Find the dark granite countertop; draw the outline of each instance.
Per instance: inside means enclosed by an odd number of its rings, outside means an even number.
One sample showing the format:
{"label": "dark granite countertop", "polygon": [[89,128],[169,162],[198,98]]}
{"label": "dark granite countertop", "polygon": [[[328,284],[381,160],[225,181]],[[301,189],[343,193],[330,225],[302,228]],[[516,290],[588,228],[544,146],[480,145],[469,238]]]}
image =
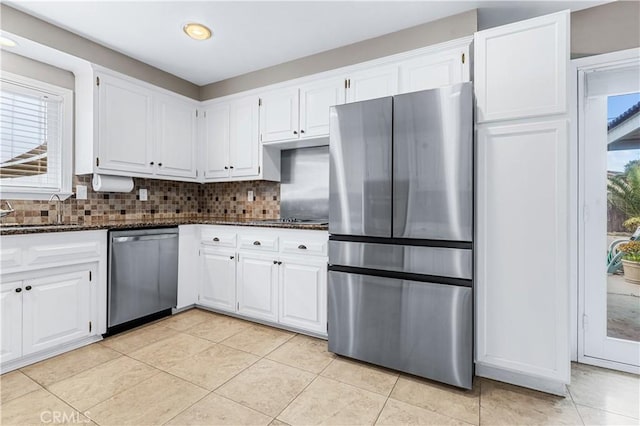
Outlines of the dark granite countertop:
{"label": "dark granite countertop", "polygon": [[113,221],[109,223],[99,224],[49,224],[35,225],[13,224],[0,224],[0,235],[13,235],[55,232],[84,231],[87,230],[122,229],[150,228],[194,224],[224,225],[241,226],[313,230],[327,230],[328,226],[324,224],[299,222],[295,223],[275,222],[270,222],[263,219],[211,217],[205,218],[165,219],[147,219],[135,220]]}

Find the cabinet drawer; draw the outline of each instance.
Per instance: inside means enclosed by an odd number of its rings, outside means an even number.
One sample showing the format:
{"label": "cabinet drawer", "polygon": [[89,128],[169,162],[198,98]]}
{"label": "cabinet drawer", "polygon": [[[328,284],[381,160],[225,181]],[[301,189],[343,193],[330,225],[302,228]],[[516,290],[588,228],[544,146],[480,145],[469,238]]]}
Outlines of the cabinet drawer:
{"label": "cabinet drawer", "polygon": [[247,249],[272,252],[278,250],[278,239],[276,236],[268,235],[255,235],[248,234],[239,236],[239,248],[243,249]]}
{"label": "cabinet drawer", "polygon": [[282,246],[281,250],[283,253],[303,255],[316,255],[327,256],[327,241],[310,240],[303,238],[289,238],[287,239],[283,239],[281,244]]}
{"label": "cabinet drawer", "polygon": [[235,248],[236,244],[236,234],[231,232],[220,231],[219,229],[203,229],[201,233],[201,243],[206,245],[226,247],[230,247]]}

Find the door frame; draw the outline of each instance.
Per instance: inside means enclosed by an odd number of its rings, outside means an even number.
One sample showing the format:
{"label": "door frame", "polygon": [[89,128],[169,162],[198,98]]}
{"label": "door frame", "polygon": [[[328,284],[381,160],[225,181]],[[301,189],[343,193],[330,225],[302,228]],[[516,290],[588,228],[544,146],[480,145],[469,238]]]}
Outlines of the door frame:
{"label": "door frame", "polygon": [[571,221],[570,232],[570,239],[572,248],[570,259],[570,281],[571,349],[571,357],[572,361],[638,374],[640,373],[640,368],[626,364],[587,356],[583,353],[585,342],[582,319],[585,313],[585,275],[584,262],[585,250],[582,244],[585,238],[584,213],[584,200],[585,170],[581,165],[584,160],[585,145],[584,128],[584,123],[580,121],[585,112],[585,72],[600,68],[606,68],[631,62],[640,57],[640,48],[634,48],[620,51],[571,60],[570,87],[572,91],[571,98],[576,101],[571,103],[571,121],[576,124],[571,126],[570,183],[572,190],[570,202],[572,207],[570,214],[576,221]]}

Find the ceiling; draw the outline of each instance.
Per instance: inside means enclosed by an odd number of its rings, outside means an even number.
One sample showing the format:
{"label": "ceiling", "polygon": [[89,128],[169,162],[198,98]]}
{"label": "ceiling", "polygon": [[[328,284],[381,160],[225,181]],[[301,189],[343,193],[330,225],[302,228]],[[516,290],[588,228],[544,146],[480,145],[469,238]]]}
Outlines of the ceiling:
{"label": "ceiling", "polygon": [[[491,25],[565,9],[578,10],[604,2],[596,1],[355,1],[348,2],[324,1],[288,1],[282,2],[252,1],[5,1],[8,5],[196,84],[203,85],[388,33],[477,8],[484,12],[479,16]],[[190,40],[182,31],[184,23],[196,21],[205,24],[213,30],[213,37],[205,41]]]}

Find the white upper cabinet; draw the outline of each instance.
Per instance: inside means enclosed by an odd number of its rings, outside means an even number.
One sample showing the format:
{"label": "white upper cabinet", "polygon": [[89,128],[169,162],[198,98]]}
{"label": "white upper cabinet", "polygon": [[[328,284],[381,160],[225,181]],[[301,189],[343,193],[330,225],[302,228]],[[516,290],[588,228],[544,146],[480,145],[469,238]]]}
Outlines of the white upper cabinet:
{"label": "white upper cabinet", "polygon": [[479,123],[494,121],[565,113],[567,109],[567,81],[569,57],[569,13],[562,12],[477,32],[475,38],[475,81],[477,104],[477,119]]}
{"label": "white upper cabinet", "polygon": [[259,174],[259,131],[258,127],[259,113],[258,99],[255,97],[248,97],[232,102],[230,112],[230,173],[231,177],[257,177]]}
{"label": "white upper cabinet", "polygon": [[436,88],[450,85],[466,81],[469,81],[468,50],[467,46],[433,54],[420,56],[401,62],[399,66],[400,72],[400,82],[399,93],[405,93]]}
{"label": "white upper cabinet", "polygon": [[356,102],[394,95],[398,93],[398,64],[386,65],[359,71],[350,74],[347,85],[346,102]]}
{"label": "white upper cabinet", "polygon": [[329,135],[329,110],[331,106],[345,104],[345,80],[342,78],[332,78],[307,84],[300,87],[300,114],[299,135],[301,139],[325,136]]}
{"label": "white upper cabinet", "polygon": [[13,282],[4,282],[0,286],[0,363],[4,363],[18,358],[22,356],[22,303],[23,284],[20,280]]}
{"label": "white upper cabinet", "polygon": [[97,121],[97,146],[94,171],[109,174],[132,176],[156,176],[164,179],[195,180],[197,173],[196,161],[197,155],[196,102],[178,95],[169,94],[127,77],[118,77],[109,73],[97,72],[96,89],[98,106]]}
{"label": "white upper cabinet", "polygon": [[311,82],[304,85],[282,89],[265,94],[261,96],[260,116],[261,142],[268,143],[315,138],[329,136],[329,108],[334,105],[343,104],[345,100],[345,78],[330,78]]}
{"label": "white upper cabinet", "polygon": [[299,96],[298,87],[274,91],[261,96],[260,107],[260,116],[261,138],[262,142],[272,142],[297,138],[299,133],[299,125],[298,121],[299,107]]}
{"label": "white upper cabinet", "polygon": [[230,164],[229,146],[230,132],[230,104],[218,104],[204,111],[204,151],[205,155],[204,178],[228,178],[230,174],[229,164]]}
{"label": "white upper cabinet", "polygon": [[196,154],[197,150],[196,117],[197,111],[193,103],[181,101],[167,96],[159,96],[156,103],[156,124],[157,138],[155,160],[156,174],[163,176],[182,176],[188,178],[196,178]]}
{"label": "white upper cabinet", "polygon": [[100,170],[129,172],[141,174],[152,174],[154,169],[152,164],[153,160],[153,96],[151,91],[145,87],[136,84],[107,74],[99,74],[96,81],[98,90],[98,131],[96,167]]}

